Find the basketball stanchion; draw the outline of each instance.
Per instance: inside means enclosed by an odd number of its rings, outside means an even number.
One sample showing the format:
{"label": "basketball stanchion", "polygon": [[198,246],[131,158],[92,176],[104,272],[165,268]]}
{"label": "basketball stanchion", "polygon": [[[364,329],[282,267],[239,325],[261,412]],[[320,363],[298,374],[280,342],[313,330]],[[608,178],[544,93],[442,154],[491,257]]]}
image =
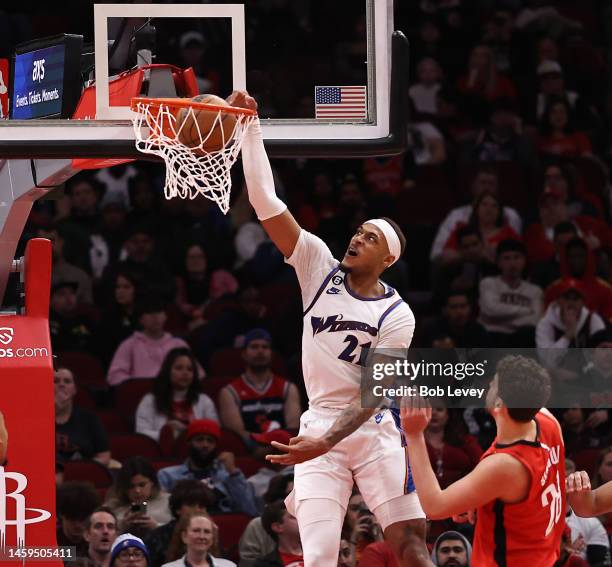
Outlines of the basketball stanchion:
{"label": "basketball stanchion", "polygon": [[138,97],[132,99],[131,109],[136,113],[133,122],[137,149],[142,153],[155,155],[162,158],[166,164],[165,193],[167,199],[175,197],[194,199],[201,194],[218,204],[224,215],[229,209],[231,178],[230,171],[238,156],[247,129],[257,115],[254,110],[230,106],[222,99],[213,95],[200,95],[191,99],[152,98]]}

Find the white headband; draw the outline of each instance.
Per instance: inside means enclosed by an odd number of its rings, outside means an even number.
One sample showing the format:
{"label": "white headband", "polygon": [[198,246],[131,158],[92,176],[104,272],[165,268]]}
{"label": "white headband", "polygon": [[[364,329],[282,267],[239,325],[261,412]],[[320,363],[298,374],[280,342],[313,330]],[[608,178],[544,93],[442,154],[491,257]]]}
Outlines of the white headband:
{"label": "white headband", "polygon": [[363,224],[367,224],[367,223],[375,225],[383,234],[386,240],[389,250],[389,252],[394,258],[390,265],[392,265],[401,257],[401,244],[398,236],[395,230],[387,220],[376,218],[378,219],[371,219],[364,222]]}

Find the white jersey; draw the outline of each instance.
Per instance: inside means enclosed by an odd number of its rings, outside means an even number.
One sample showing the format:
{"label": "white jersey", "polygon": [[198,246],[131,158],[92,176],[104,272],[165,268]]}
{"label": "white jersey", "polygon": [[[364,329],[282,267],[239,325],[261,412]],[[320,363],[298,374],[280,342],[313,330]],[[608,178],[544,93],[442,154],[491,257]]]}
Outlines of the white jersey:
{"label": "white jersey", "polygon": [[361,375],[360,359],[368,348],[408,349],[414,332],[415,320],[412,311],[395,290],[383,283],[385,293],[378,298],[362,298],[350,288],[346,273],[340,269],[340,263],[334,259],[328,247],[321,239],[302,229],[292,256],[286,260],[296,271],[301,289],[304,311],[304,323],[302,343],[302,362],[305,385],[311,408],[344,409],[359,394]]}

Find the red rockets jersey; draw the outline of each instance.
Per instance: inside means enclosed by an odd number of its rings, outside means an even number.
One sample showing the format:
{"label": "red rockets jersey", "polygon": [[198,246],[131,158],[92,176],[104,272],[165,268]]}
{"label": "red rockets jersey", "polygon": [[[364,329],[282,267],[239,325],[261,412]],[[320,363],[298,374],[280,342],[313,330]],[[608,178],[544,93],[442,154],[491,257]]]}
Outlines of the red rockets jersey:
{"label": "red rockets jersey", "polygon": [[481,460],[497,453],[506,453],[519,460],[528,469],[531,479],[530,489],[526,499],[520,503],[508,504],[496,499],[477,509],[477,519],[472,558],[472,564],[481,567],[551,567],[559,556],[561,539],[565,524],[566,502],[565,477],[565,451],[559,425],[555,418],[547,412],[541,411],[535,416],[537,435],[535,442],[521,441],[507,445],[497,444],[497,439],[482,456]]}

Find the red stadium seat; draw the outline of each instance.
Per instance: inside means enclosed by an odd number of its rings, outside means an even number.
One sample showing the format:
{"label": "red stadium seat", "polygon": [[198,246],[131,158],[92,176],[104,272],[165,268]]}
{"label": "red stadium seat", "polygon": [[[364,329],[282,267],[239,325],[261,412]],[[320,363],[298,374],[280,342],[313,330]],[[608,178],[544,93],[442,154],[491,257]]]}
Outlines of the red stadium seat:
{"label": "red stadium seat", "polygon": [[234,453],[236,457],[241,456],[248,456],[248,450],[243,440],[235,433],[226,429],[222,429],[221,436],[218,446],[218,451],[229,451]]}
{"label": "red stadium seat", "polygon": [[586,449],[568,457],[573,460],[578,471],[583,470],[587,472],[592,479],[593,477],[598,460],[601,454],[601,449]]}
{"label": "red stadium seat", "polygon": [[132,422],[134,420],[136,408],[145,394],[151,391],[154,378],[134,378],[120,384],[114,388],[115,398],[115,405],[117,412]]}
{"label": "red stadium seat", "polygon": [[266,464],[263,464],[259,461],[249,456],[236,456],[236,465],[243,473],[247,478],[257,473]]}
{"label": "red stadium seat", "polygon": [[218,527],[220,544],[226,555],[230,560],[238,561],[238,543],[246,527],[252,518],[245,514],[224,514],[220,515],[213,515],[212,519]]}
{"label": "red stadium seat", "polygon": [[162,460],[158,460],[154,461],[151,463],[157,472],[158,471],[163,468],[174,466],[181,464],[184,461],[168,459],[164,459]]}
{"label": "red stadium seat", "polygon": [[415,187],[411,189],[402,191],[397,197],[394,218],[400,225],[436,225],[440,223],[454,204],[453,194],[450,189],[445,169],[437,166],[421,166],[416,169]]}
{"label": "red stadium seat", "polygon": [[212,399],[216,404],[220,390],[232,381],[237,375],[232,376],[213,376],[205,378],[201,381],[202,391]]}
{"label": "red stadium seat", "polygon": [[96,406],[95,399],[90,391],[87,387],[78,387],[76,395],[74,399],[74,404],[79,407],[85,409],[94,410]]}
{"label": "red stadium seat", "polygon": [[114,435],[110,437],[110,447],[112,457],[122,462],[126,459],[133,456],[142,456],[152,461],[159,460],[162,458],[161,450],[157,442],[150,437],[140,434],[135,433],[133,434],[126,434]]}
{"label": "red stadium seat", "polygon": [[73,461],[68,461],[64,462],[64,481],[77,481],[92,482],[97,489],[105,489],[111,486],[113,480],[111,474],[107,468],[98,462],[91,460],[77,460]]}
{"label": "red stadium seat", "polygon": [[[244,370],[244,363],[242,357],[242,350],[234,348],[226,348],[213,353],[210,362],[210,374],[214,376],[222,375],[225,376],[239,376]],[[277,352],[272,352],[271,368],[277,373],[283,375],[287,375],[287,367],[283,358]]]}
{"label": "red stadium seat", "polygon": [[91,388],[96,389],[107,389],[106,376],[102,364],[98,358],[87,353],[75,351],[67,351],[58,354],[58,366],[70,369],[74,375],[75,381],[78,386],[86,385]]}
{"label": "red stadium seat", "polygon": [[95,413],[103,424],[104,428],[108,435],[113,435],[117,434],[130,433],[130,430],[127,424],[120,414],[114,410],[97,410]]}

